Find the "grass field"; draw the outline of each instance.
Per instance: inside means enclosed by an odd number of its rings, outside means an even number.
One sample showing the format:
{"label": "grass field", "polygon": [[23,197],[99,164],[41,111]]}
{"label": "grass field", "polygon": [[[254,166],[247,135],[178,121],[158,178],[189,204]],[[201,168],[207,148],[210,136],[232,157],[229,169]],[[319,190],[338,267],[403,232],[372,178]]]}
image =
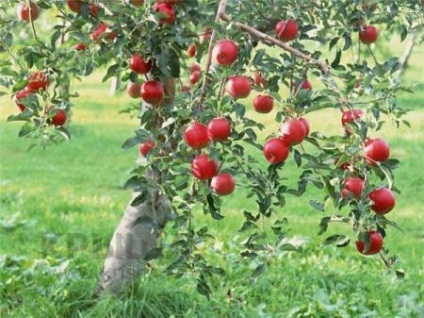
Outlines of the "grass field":
{"label": "grass field", "polygon": [[[75,100],[74,116],[70,127],[73,137],[71,141],[45,150],[37,149],[27,152],[28,142],[17,138],[18,124],[0,122],[0,190],[0,317],[330,317],[424,317],[424,217],[422,211],[424,184],[423,162],[424,152],[424,80],[422,76],[424,64],[419,61],[424,51],[422,45],[416,51],[405,75],[406,83],[420,82],[415,95],[403,95],[398,103],[411,110],[407,117],[413,128],[402,127],[397,129],[389,124],[380,134],[389,140],[393,156],[402,160],[402,165],[395,175],[397,186],[403,191],[390,218],[400,224],[405,233],[389,228],[386,243],[400,258],[400,266],[406,270],[406,279],[398,280],[385,270],[377,257],[360,257],[352,245],[343,249],[320,246],[322,238],[316,236],[319,221],[322,216],[308,205],[309,198],[314,198],[314,192],[301,198],[289,198],[282,212],[289,220],[290,234],[310,238],[302,252],[285,254],[280,258],[269,260],[267,271],[252,285],[247,274],[254,268],[234,257],[237,250],[237,229],[242,225],[240,202],[245,201],[243,188],[224,200],[225,222],[215,222],[203,217],[198,222],[207,222],[217,239],[210,244],[216,247],[216,259],[227,271],[228,276],[214,282],[214,295],[210,301],[193,292],[195,280],[189,276],[179,279],[161,276],[160,270],[153,270],[143,277],[138,290],[123,300],[110,299],[96,300],[91,297],[111,235],[130,197],[130,193],[121,188],[135,162],[136,150],[124,151],[119,147],[137,125],[137,120],[117,113],[131,101],[122,93],[109,98],[107,85],[99,83],[99,75],[74,84],[82,97]],[[314,130],[338,131],[339,127],[338,115],[329,109],[308,117]],[[0,107],[1,119],[17,111],[12,101],[2,96]],[[271,129],[277,125],[265,115],[260,118]],[[289,165],[285,176],[294,178],[297,172]],[[157,260],[152,266],[159,269],[164,264]],[[334,232],[341,227],[332,227],[330,233]],[[252,207],[254,203],[246,203],[246,207]],[[228,296],[230,290],[233,298]]]}

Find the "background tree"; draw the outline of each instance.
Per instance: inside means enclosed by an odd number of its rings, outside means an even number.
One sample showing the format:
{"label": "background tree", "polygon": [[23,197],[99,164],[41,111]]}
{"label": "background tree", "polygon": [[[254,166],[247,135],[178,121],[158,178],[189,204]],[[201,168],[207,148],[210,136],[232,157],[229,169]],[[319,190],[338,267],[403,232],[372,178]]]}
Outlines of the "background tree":
{"label": "background tree", "polygon": [[[404,111],[396,106],[396,93],[410,89],[395,80],[403,65],[395,56],[380,60],[375,53],[379,39],[398,33],[403,41],[411,30],[417,30],[422,23],[422,4],[418,1],[277,1],[132,1],[58,1],[40,0],[35,3],[7,0],[0,6],[2,13],[1,48],[10,58],[2,62],[0,83],[11,90],[21,112],[8,118],[24,122],[18,136],[33,139],[32,145],[46,146],[70,138],[68,126],[74,96],[69,88],[71,78],[89,75],[96,69],[108,66],[103,81],[120,74],[123,81],[129,81],[128,93],[143,100],[139,126],[134,135],[123,143],[124,148],[139,146],[142,157],[126,185],[134,191],[134,196],[114,234],[99,284],[99,290],[120,294],[142,271],[146,262],[165,253],[172,261],[166,271],[178,275],[188,272],[196,275],[198,291],[207,296],[212,292],[207,281],[215,274],[224,274],[222,268],[210,263],[210,258],[199,250],[200,243],[210,237],[207,227],[195,220],[200,208],[216,220],[222,220],[226,212],[220,210],[222,195],[230,193],[236,184],[248,188],[249,198],[258,203],[255,211],[244,211],[240,230],[244,236],[241,259],[257,261],[252,277],[260,275],[274,256],[298,246],[288,243],[283,210],[286,195],[302,196],[310,185],[323,190],[323,198],[310,201],[311,206],[328,214],[320,220],[320,234],[324,234],[331,222],[343,222],[353,227],[357,249],[364,254],[380,254],[384,264],[391,268],[397,258],[387,256],[382,248],[386,225],[397,225],[384,216],[395,206],[393,173],[399,162],[390,157],[390,148],[378,133],[387,118],[397,124],[408,124],[401,119]],[[246,104],[241,100],[249,95],[252,89],[261,92],[261,98],[255,98],[254,109],[266,113],[273,108],[278,108],[274,132],[263,143],[258,133],[264,126],[246,116]],[[315,131],[306,114],[329,107],[341,109],[342,133],[333,135]],[[295,184],[284,179],[284,164],[291,154],[299,169],[299,178]],[[347,225],[345,234],[328,236],[323,243],[348,246],[352,235]],[[170,220],[173,224],[169,241],[160,245],[157,241]],[[52,11],[48,18],[51,33],[42,32],[36,20]],[[263,162],[255,159],[255,152],[264,152]],[[18,10],[17,17],[9,14],[12,7]],[[138,113],[139,109],[128,108],[129,113]]]}

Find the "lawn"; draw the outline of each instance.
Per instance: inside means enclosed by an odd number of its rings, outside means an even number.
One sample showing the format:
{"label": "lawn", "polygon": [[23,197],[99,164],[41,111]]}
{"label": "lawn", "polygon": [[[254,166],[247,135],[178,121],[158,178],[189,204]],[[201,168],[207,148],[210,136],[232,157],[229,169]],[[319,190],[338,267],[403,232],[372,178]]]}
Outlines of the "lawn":
{"label": "lawn", "polygon": [[[393,157],[401,159],[402,165],[395,175],[396,184],[403,192],[398,197],[396,208],[389,217],[402,226],[404,233],[390,227],[386,243],[400,258],[400,266],[407,273],[401,281],[386,271],[377,257],[360,257],[352,244],[345,248],[321,247],[322,238],[316,235],[321,214],[309,206],[308,201],[320,193],[313,192],[301,198],[289,197],[281,214],[289,219],[290,236],[307,238],[308,242],[301,252],[288,252],[274,259],[267,260],[267,270],[252,284],[249,278],[254,266],[236,256],[239,246],[238,231],[242,223],[241,210],[254,207],[254,203],[245,200],[243,187],[224,200],[225,221],[217,222],[202,216],[196,221],[206,223],[217,238],[210,242],[214,260],[226,269],[227,276],[214,281],[214,295],[210,301],[193,292],[195,279],[189,276],[178,279],[162,275],[163,261],[155,261],[147,275],[142,278],[139,288],[123,300],[91,298],[112,233],[130,197],[130,192],[121,188],[135,162],[137,149],[124,151],[119,147],[137,126],[137,119],[117,114],[131,102],[122,92],[112,97],[108,96],[108,86],[101,83],[99,74],[73,84],[82,96],[76,100],[71,127],[72,141],[44,150],[37,148],[27,152],[28,141],[16,137],[19,125],[0,121],[0,204],[0,317],[172,317],[291,317],[424,317],[424,238],[422,206],[423,180],[422,159],[424,155],[424,80],[422,76],[424,65],[420,60],[424,50],[422,45],[415,52],[404,79],[409,83],[420,81],[414,96],[404,94],[399,100],[400,105],[411,110],[407,117],[413,128],[395,128],[390,123],[379,133],[390,142]],[[339,114],[331,109],[308,116],[314,131],[337,131]],[[16,108],[8,97],[1,97],[0,118],[16,112]],[[277,126],[270,116],[248,113],[271,128]],[[297,173],[292,160],[284,173],[287,178],[295,178]],[[343,226],[333,226],[329,233],[335,233]]]}

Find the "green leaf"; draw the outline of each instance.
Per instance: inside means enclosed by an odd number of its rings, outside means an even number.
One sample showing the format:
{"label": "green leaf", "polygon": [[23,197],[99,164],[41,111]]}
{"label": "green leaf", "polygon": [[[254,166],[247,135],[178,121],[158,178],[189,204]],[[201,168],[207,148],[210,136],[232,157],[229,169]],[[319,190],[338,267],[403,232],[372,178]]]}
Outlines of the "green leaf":
{"label": "green leaf", "polygon": [[142,191],[137,197],[132,200],[130,205],[134,207],[139,205],[146,201],[148,197],[148,191]]}
{"label": "green leaf", "polygon": [[149,261],[155,259],[156,259],[162,256],[162,249],[157,247],[150,250],[145,254],[144,259],[145,261]]}
{"label": "green leaf", "polygon": [[322,244],[324,245],[328,245],[333,244],[337,246],[338,247],[344,247],[348,245],[350,241],[350,238],[344,235],[340,235],[336,234],[328,237],[324,240]]}
{"label": "green leaf", "polygon": [[331,62],[331,67],[333,68],[337,68],[339,65],[341,60],[342,52],[339,48],[336,53],[336,55],[332,63]]}
{"label": "green leaf", "polygon": [[204,296],[209,300],[212,294],[212,293],[211,289],[207,283],[205,278],[203,274],[201,274],[197,280],[197,284],[196,289],[200,294]]}
{"label": "green leaf", "polygon": [[310,200],[309,203],[312,207],[318,210],[323,212],[325,209],[325,208],[324,204],[316,200]]}
{"label": "green leaf", "polygon": [[259,264],[255,269],[253,273],[252,274],[250,281],[251,284],[256,282],[259,277],[263,274],[266,268],[266,265],[264,264]]}
{"label": "green leaf", "polygon": [[120,69],[120,65],[119,64],[115,64],[111,66],[110,66],[107,71],[106,75],[103,77],[102,82],[104,82],[110,78],[119,74],[118,70]]}

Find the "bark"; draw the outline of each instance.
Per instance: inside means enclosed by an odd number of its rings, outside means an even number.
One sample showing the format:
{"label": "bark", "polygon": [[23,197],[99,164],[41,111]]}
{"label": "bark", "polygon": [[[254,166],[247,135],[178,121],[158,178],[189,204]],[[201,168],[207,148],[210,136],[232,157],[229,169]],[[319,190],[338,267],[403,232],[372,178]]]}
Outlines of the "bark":
{"label": "bark", "polygon": [[[114,233],[109,246],[109,251],[107,255],[99,282],[96,294],[110,293],[116,296],[120,296],[127,291],[129,286],[140,277],[147,261],[158,254],[157,243],[157,239],[160,235],[165,224],[170,207],[169,202],[166,197],[154,190],[149,192],[147,200],[138,206],[133,206],[129,205],[126,209],[121,220]],[[140,194],[134,193],[134,198]]]}
{"label": "bark", "polygon": [[405,48],[401,57],[399,60],[400,65],[401,63],[400,69],[395,79],[397,84],[398,82],[399,84],[402,75],[408,65],[408,62],[413,51],[413,49],[416,43],[417,29],[414,29],[411,33],[407,42]]}

